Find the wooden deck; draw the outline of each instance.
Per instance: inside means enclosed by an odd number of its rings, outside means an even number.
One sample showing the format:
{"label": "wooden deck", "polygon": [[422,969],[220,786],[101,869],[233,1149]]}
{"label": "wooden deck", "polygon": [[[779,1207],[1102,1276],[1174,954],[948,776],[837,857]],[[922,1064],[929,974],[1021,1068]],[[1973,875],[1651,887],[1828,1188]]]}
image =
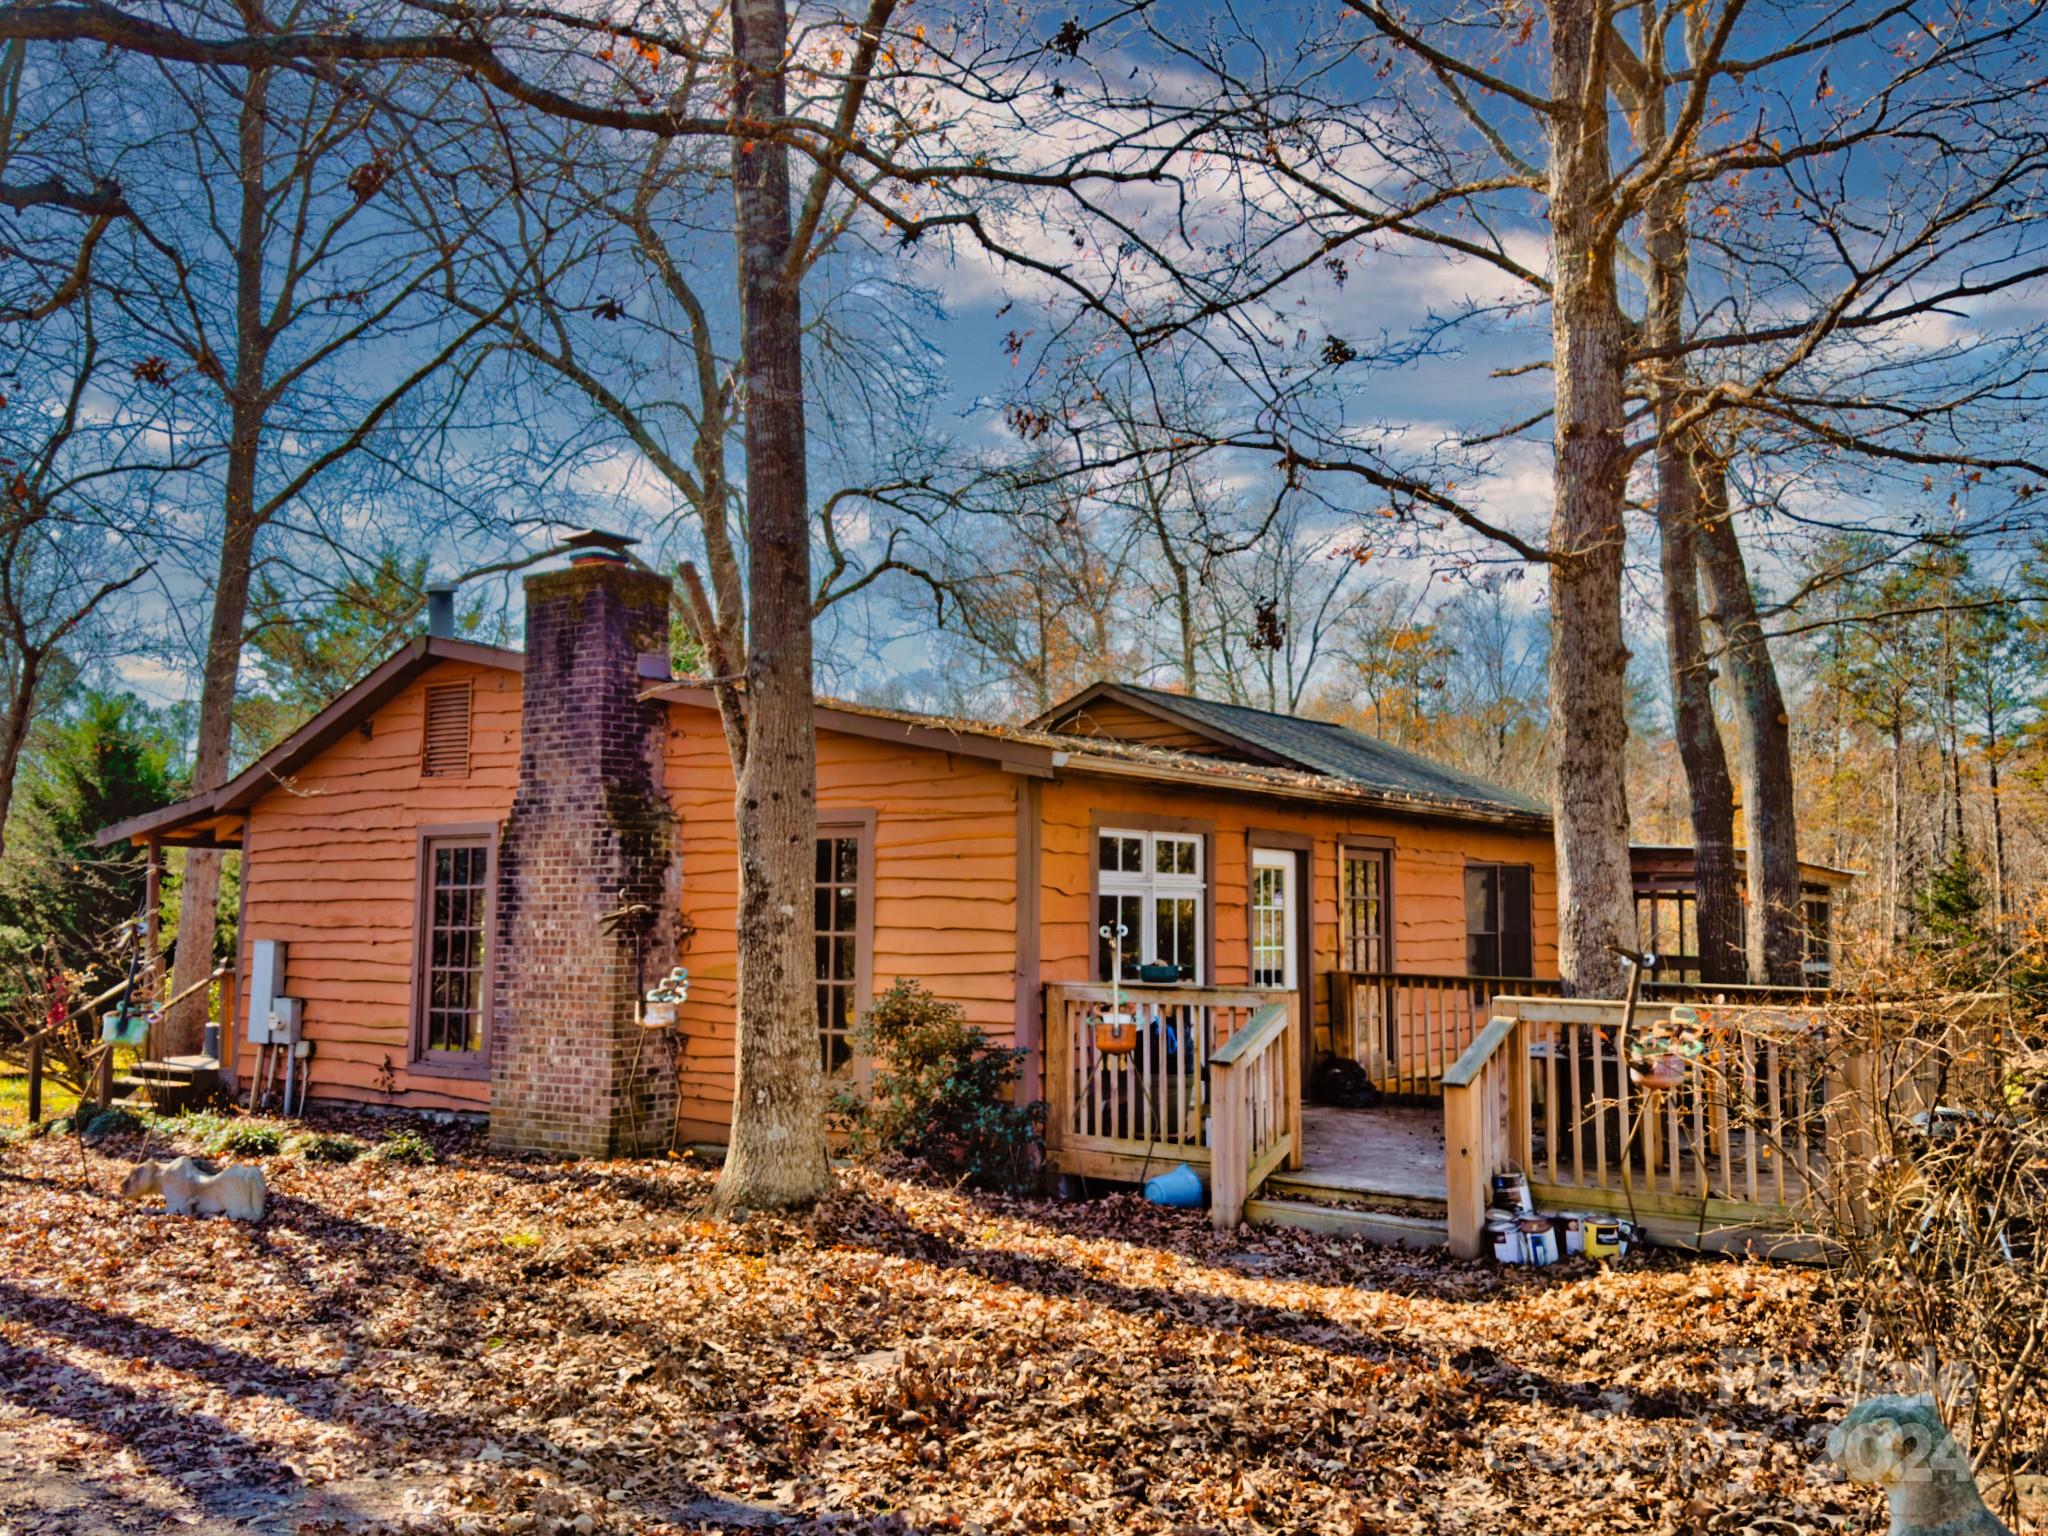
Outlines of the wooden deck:
{"label": "wooden deck", "polygon": [[1377,1202],[1442,1207],[1446,1191],[1442,1113],[1436,1105],[1384,1105],[1370,1109],[1344,1109],[1303,1105],[1303,1166],[1299,1171],[1278,1173],[1268,1179],[1266,1189],[1278,1196],[1367,1204]]}

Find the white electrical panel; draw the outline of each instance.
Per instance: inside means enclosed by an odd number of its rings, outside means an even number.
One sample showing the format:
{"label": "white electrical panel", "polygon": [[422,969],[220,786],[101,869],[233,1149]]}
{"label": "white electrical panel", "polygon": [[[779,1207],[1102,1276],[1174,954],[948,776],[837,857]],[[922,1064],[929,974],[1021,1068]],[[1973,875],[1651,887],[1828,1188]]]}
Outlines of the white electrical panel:
{"label": "white electrical panel", "polygon": [[287,947],[285,941],[257,939],[252,944],[247,1038],[251,1043],[266,1044],[284,1036],[273,1034],[272,1017],[278,1011],[277,1004],[284,994]]}

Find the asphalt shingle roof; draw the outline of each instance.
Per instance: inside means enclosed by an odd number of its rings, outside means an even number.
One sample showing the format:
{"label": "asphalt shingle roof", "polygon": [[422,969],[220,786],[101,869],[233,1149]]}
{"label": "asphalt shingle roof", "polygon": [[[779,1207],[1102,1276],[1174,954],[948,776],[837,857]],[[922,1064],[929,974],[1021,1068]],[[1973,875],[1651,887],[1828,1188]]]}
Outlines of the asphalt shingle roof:
{"label": "asphalt shingle roof", "polygon": [[1309,770],[1389,792],[1547,816],[1551,810],[1544,802],[1450,767],[1425,756],[1340,725],[1130,684],[1119,684],[1123,691],[1149,700],[1192,721],[1229,734]]}

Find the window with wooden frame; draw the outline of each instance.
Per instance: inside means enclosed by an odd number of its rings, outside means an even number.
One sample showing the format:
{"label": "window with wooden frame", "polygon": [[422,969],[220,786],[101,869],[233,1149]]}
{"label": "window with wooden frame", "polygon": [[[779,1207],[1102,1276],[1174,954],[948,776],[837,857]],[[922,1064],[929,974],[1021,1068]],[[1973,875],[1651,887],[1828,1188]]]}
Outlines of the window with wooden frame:
{"label": "window with wooden frame", "polygon": [[484,1071],[487,1061],[489,996],[488,938],[493,859],[492,834],[487,826],[424,831],[419,839],[419,876],[415,944],[415,996],[412,1063],[415,1067],[461,1073]]}
{"label": "window with wooden frame", "polygon": [[462,682],[429,685],[425,690],[424,717],[420,770],[423,777],[464,778],[470,773],[473,693],[471,682]]}
{"label": "window with wooden frame", "polygon": [[1104,981],[1117,971],[1127,980],[1137,980],[1142,963],[1175,965],[1183,982],[1202,985],[1205,908],[1204,838],[1196,832],[1103,829],[1098,832],[1097,970]]}
{"label": "window with wooden frame", "polygon": [[1344,969],[1356,972],[1385,972],[1388,968],[1389,901],[1388,852],[1382,848],[1347,846],[1342,851],[1340,896]]}
{"label": "window with wooden frame", "polygon": [[1468,945],[1466,974],[1476,976],[1526,978],[1533,974],[1532,891],[1533,869],[1527,865],[1468,864],[1465,873]]}
{"label": "window with wooden frame", "polygon": [[1804,920],[1804,943],[1803,970],[1809,985],[1831,986],[1833,969],[1832,895],[1825,887],[1805,887],[1802,892],[1802,908]]}
{"label": "window with wooden frame", "polygon": [[829,1078],[859,1071],[852,1037],[866,1000],[872,933],[870,823],[832,824],[821,822],[816,843],[814,882],[814,930],[818,1029],[823,1073]]}

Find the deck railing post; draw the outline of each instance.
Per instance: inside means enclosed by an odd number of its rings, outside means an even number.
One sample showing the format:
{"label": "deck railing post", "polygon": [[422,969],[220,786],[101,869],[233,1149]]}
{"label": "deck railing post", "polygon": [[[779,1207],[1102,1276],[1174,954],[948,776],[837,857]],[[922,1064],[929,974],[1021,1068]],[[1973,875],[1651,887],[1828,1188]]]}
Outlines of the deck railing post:
{"label": "deck railing post", "polygon": [[1527,1021],[1517,1016],[1506,1046],[1506,1121],[1508,1133],[1508,1156],[1515,1168],[1533,1180],[1533,1118],[1530,1061],[1530,1029]]}
{"label": "deck railing post", "polygon": [[44,1049],[42,1040],[39,1034],[30,1038],[27,1047],[27,1121],[31,1130],[38,1125],[41,1117],[44,1062]]}
{"label": "deck railing post", "polygon": [[1288,1028],[1286,1037],[1279,1047],[1284,1065],[1285,1125],[1282,1132],[1289,1138],[1289,1149],[1284,1160],[1287,1170],[1298,1171],[1303,1167],[1302,1077],[1301,1067],[1303,1030],[1312,1026],[1301,1017],[1299,993],[1292,993],[1287,997]]}
{"label": "deck railing post", "polygon": [[1249,1168],[1247,1083],[1237,1062],[1211,1064],[1212,1121],[1211,1146],[1212,1161],[1211,1207],[1213,1224],[1218,1230],[1233,1231],[1242,1219]]}

